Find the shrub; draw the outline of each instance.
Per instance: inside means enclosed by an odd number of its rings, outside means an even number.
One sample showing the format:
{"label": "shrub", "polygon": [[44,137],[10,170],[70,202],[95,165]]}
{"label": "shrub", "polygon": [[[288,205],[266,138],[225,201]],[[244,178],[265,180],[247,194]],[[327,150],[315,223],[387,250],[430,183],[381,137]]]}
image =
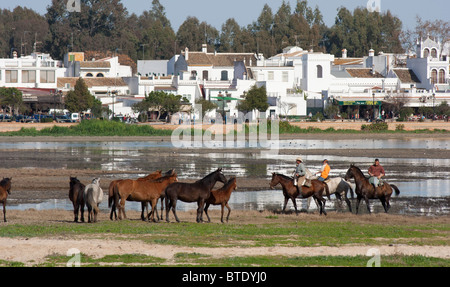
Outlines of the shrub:
{"label": "shrub", "polygon": [[383,131],[387,131],[388,129],[388,124],[384,122],[377,122],[379,123],[374,123],[367,125],[363,124],[361,127],[362,132],[363,131],[376,132]]}
{"label": "shrub", "polygon": [[396,125],[396,126],[395,130],[398,131],[404,131],[405,129],[405,125],[403,124],[400,124]]}

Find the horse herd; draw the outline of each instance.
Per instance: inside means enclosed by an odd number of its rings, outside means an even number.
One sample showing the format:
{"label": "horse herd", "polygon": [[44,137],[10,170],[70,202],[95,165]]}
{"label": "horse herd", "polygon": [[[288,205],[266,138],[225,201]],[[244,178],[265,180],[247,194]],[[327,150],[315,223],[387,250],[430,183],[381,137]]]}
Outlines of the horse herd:
{"label": "horse herd", "polygon": [[[155,222],[163,219],[164,202],[166,209],[166,221],[169,222],[169,213],[171,209],[177,222],[181,222],[176,213],[176,205],[178,200],[185,202],[198,202],[196,222],[203,222],[203,210],[210,222],[208,211],[209,205],[221,205],[221,222],[224,223],[224,207],[228,208],[227,223],[231,212],[231,209],[228,204],[232,191],[237,188],[236,177],[226,178],[221,168],[219,168],[198,181],[191,183],[178,182],[177,175],[174,170],[170,170],[164,174],[159,170],[144,177],[136,179],[118,179],[111,182],[108,189],[108,205],[111,209],[110,220],[126,218],[125,207],[126,201],[134,201],[141,202],[141,220],[151,220]],[[313,198],[317,205],[320,213],[326,215],[325,206],[326,201],[324,194],[329,199],[333,193],[340,201],[345,200],[350,212],[352,212],[351,202],[347,196],[348,191],[354,199],[354,193],[349,181],[353,177],[356,187],[355,192],[357,196],[356,213],[358,213],[360,202],[364,198],[370,214],[369,199],[380,199],[386,213],[390,207],[390,199],[393,192],[397,195],[401,192],[395,185],[384,182],[382,186],[374,187],[359,168],[352,164],[343,179],[339,177],[330,179],[325,182],[313,179],[310,187],[304,185],[299,189],[294,184],[293,178],[282,174],[273,173],[270,185],[272,189],[280,183],[284,197],[283,213],[290,198],[298,215],[296,198]],[[69,197],[73,204],[74,210],[74,221],[78,223],[78,214],[82,215],[80,219],[84,223],[84,207],[88,207],[88,222],[96,222],[100,204],[103,199],[103,191],[100,186],[100,179],[95,177],[89,185],[84,185],[75,177],[70,177]],[[12,178],[4,178],[0,183],[0,201],[3,205],[4,222],[6,222],[6,212],[5,207],[8,194],[10,194]],[[161,215],[158,217],[157,204],[158,200],[161,200]],[[223,187],[213,190],[214,186],[218,181],[223,183]],[[152,211],[148,214],[148,202]]]}

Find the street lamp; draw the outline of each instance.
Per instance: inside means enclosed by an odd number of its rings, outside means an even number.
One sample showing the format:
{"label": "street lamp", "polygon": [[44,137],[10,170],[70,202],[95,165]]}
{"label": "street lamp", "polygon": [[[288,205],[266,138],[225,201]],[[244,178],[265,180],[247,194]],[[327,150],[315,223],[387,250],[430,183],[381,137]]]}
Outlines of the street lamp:
{"label": "street lamp", "polygon": [[375,102],[374,97],[375,99],[375,93],[374,92],[372,93],[373,99],[372,103],[373,115],[373,122],[375,119],[375,109],[374,108]]}
{"label": "street lamp", "polygon": [[431,120],[434,120],[435,116],[435,93],[432,94],[433,106],[433,119]]}

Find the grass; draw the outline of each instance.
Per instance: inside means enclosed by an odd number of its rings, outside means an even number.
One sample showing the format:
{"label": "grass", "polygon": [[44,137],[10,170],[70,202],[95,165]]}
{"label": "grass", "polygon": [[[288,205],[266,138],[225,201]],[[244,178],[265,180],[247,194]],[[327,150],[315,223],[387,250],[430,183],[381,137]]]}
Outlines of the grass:
{"label": "grass", "polygon": [[[39,131],[35,128],[22,128],[18,131],[0,133],[0,136],[52,136],[56,137],[67,136],[171,136],[173,131],[159,129],[146,125],[131,125],[114,121],[92,120],[84,120],[80,124],[68,127],[54,126],[49,128],[45,128]],[[310,127],[306,128],[302,128],[292,125],[287,122],[279,122],[279,134],[295,134],[318,133],[335,133],[344,134],[353,133],[353,134],[364,133],[449,133],[449,131],[436,129],[432,130],[425,129],[412,131],[406,131],[403,129],[389,130],[382,128],[369,128],[375,125],[362,125],[362,130],[341,129],[337,130],[333,128],[323,129]],[[249,134],[257,134],[259,131],[259,126],[251,125],[245,125],[244,133]],[[267,133],[271,134],[271,123],[269,120],[267,128]],[[194,136],[194,130],[190,129],[190,134]]]}
{"label": "grass", "polygon": [[[449,246],[450,225],[436,223],[408,224],[364,223],[325,221],[285,222],[277,216],[271,216],[266,223],[250,224],[200,224],[187,222],[177,223],[149,223],[136,220],[127,220],[118,222],[102,221],[95,224],[58,223],[26,224],[13,224],[1,226],[0,237],[12,237],[28,238],[32,237],[69,238],[123,240],[140,240],[151,244],[215,248],[222,247],[292,247],[301,246],[308,247],[354,245],[363,245],[372,246],[394,244],[405,244],[419,247],[424,245],[439,246]],[[249,266],[365,266],[369,258],[365,256],[317,256],[313,257],[277,256],[240,256],[236,254],[219,258],[204,254],[192,252],[177,253],[171,260],[139,254],[112,255],[101,258],[91,258],[83,254],[81,258],[83,266],[217,266],[232,266],[236,267]],[[381,256],[381,266],[443,266],[450,267],[450,260],[417,256]],[[63,255],[53,254],[42,266],[64,266],[70,258]],[[19,262],[0,261],[0,266],[24,266]]]}

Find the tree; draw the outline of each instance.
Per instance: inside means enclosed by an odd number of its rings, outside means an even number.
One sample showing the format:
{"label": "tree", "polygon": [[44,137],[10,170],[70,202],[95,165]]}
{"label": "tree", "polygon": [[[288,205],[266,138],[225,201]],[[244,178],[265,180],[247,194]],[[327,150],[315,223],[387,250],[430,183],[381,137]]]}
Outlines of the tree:
{"label": "tree", "polygon": [[[9,107],[10,111],[13,116],[16,114],[16,110],[19,110],[20,108],[23,103],[22,92],[16,88],[8,88],[2,87],[4,88],[0,88],[0,105],[3,107]],[[6,111],[6,108],[4,108],[4,111]]]}
{"label": "tree", "polygon": [[183,96],[170,94],[162,91],[153,91],[146,95],[143,101],[134,105],[133,106],[133,110],[140,113],[144,112],[148,112],[150,110],[157,111],[158,115],[157,120],[159,120],[162,114],[167,113],[169,116],[179,111],[181,107],[182,97]]}
{"label": "tree", "polygon": [[214,103],[212,103],[212,102],[202,98],[200,98],[195,101],[196,106],[197,105],[201,105],[201,112],[202,116],[205,116],[206,113],[210,111],[218,108],[218,106]]}
{"label": "tree", "polygon": [[65,103],[66,109],[68,109],[71,113],[75,113],[85,111],[92,108],[94,104],[95,97],[91,95],[86,84],[84,80],[80,77],[76,82],[74,90],[69,91],[66,96]]}
{"label": "tree", "polygon": [[248,92],[245,96],[245,99],[238,104],[237,109],[246,113],[255,110],[255,109],[261,112],[265,112],[268,108],[269,106],[268,102],[266,89],[265,86],[258,88],[254,85]]}
{"label": "tree", "polygon": [[187,19],[183,22],[179,28],[176,36],[178,45],[183,48],[188,47],[192,51],[200,51],[202,47],[202,44],[208,44],[208,50],[215,49],[219,42],[219,33],[217,29],[210,25],[205,22],[201,22],[195,17],[187,17]]}

